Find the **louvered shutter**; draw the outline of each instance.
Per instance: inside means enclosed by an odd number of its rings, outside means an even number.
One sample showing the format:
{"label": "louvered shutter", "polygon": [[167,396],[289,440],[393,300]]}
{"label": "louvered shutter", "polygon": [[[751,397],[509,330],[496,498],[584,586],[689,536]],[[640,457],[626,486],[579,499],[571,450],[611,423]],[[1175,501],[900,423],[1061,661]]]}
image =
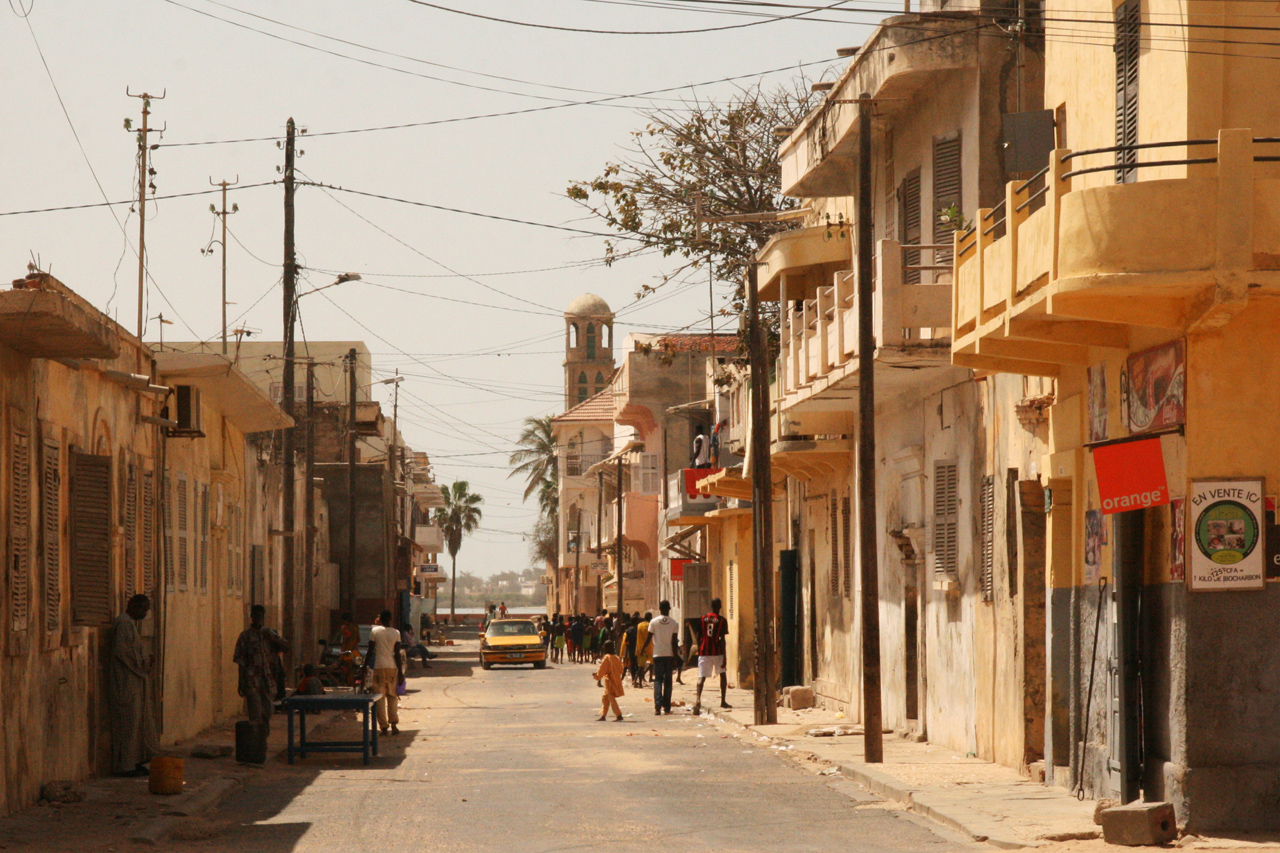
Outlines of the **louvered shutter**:
{"label": "louvered shutter", "polygon": [[837,513],[837,501],[834,491],[829,497],[829,522],[830,546],[830,593],[833,598],[838,597],[840,593],[840,583],[841,573],[839,543],[840,539],[840,528]]}
{"label": "louvered shutter", "polygon": [[210,547],[209,539],[210,533],[210,493],[208,484],[201,484],[199,488],[199,527],[198,531],[199,549],[198,576],[198,586],[201,593],[208,593],[209,577]]}
{"label": "louvered shutter", "polygon": [[[31,496],[30,458],[31,454],[30,436],[25,429],[15,427],[11,433],[10,448],[10,492],[8,576],[10,613],[9,630],[15,635],[22,635],[28,630],[30,611],[30,572],[31,550],[30,520]],[[10,652],[21,651],[19,646],[11,643]]]}
{"label": "louvered shutter", "polygon": [[980,578],[982,599],[985,603],[993,601],[994,595],[993,582],[994,562],[994,522],[995,516],[994,493],[994,477],[989,475],[982,478],[980,500],[981,547]]}
{"label": "louvered shutter", "polygon": [[163,554],[164,574],[166,590],[174,591],[176,580],[176,560],[174,514],[174,490],[171,478],[166,474],[163,479],[161,499],[161,512],[163,523],[163,537],[164,545]]}
{"label": "louvered shutter", "polygon": [[[918,168],[904,177],[899,189],[899,227],[900,243],[904,245],[918,245],[921,241],[921,176]],[[920,250],[906,250],[903,255],[903,267],[920,265],[921,254]],[[909,284],[918,284],[921,280],[921,272],[917,269],[903,269],[903,282]]]}
{"label": "louvered shutter", "polygon": [[69,508],[70,534],[70,594],[73,625],[104,626],[111,621],[110,595],[111,585],[111,457],[72,453],[71,458],[71,481]]}
{"label": "louvered shutter", "polygon": [[958,514],[959,506],[958,483],[958,467],[955,462],[937,461],[934,466],[933,550],[935,561],[935,573],[953,579],[957,577],[958,563]]}
{"label": "louvered shutter", "polygon": [[41,515],[42,563],[45,630],[49,633],[59,632],[61,628],[62,581],[61,518],[61,444],[56,438],[46,438],[43,443],[41,482]]}
{"label": "louvered shutter", "polygon": [[[934,140],[933,155],[933,207],[934,213],[933,242],[937,244],[951,244],[954,225],[943,221],[940,213],[954,204],[958,210],[962,208],[962,196],[961,139],[958,133],[952,137]],[[935,264],[951,264],[953,252],[949,249],[935,250],[933,256]]]}
{"label": "louvered shutter", "polygon": [[844,594],[846,598],[851,597],[852,588],[851,553],[851,499],[847,495],[842,498],[841,517],[843,532],[843,574]]}
{"label": "louvered shutter", "polygon": [[[1117,147],[1138,144],[1138,79],[1141,23],[1139,0],[1129,0],[1116,9],[1115,23],[1116,95],[1115,119]],[[1130,149],[1116,152],[1116,183],[1127,183],[1135,181],[1137,170],[1130,165],[1137,162],[1137,151]]]}
{"label": "louvered shutter", "polygon": [[124,534],[124,556],[123,579],[126,599],[132,597],[137,591],[138,549],[137,545],[138,525],[138,480],[136,466],[130,462],[126,464],[123,520]]}
{"label": "louvered shutter", "polygon": [[177,492],[175,513],[176,519],[176,534],[175,539],[177,584],[179,591],[188,589],[189,571],[189,520],[188,486],[185,474],[179,474],[176,483]]}
{"label": "louvered shutter", "polygon": [[155,474],[151,471],[144,471],[142,479],[141,504],[142,554],[142,575],[143,591],[149,595],[154,595],[156,584],[155,547]]}

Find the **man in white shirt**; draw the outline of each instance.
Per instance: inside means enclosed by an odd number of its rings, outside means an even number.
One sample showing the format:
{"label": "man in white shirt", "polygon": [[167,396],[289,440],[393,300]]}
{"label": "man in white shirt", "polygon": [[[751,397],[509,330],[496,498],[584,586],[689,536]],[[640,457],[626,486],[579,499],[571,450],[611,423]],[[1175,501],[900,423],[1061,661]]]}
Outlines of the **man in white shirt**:
{"label": "man in white shirt", "polygon": [[679,623],[669,616],[671,606],[669,601],[664,600],[659,603],[660,616],[650,621],[648,630],[653,650],[653,680],[655,715],[671,714],[672,688],[672,678],[679,660],[678,640],[679,632]]}
{"label": "man in white shirt", "polygon": [[693,439],[690,462],[690,468],[703,469],[710,467],[710,445],[703,426],[699,423],[695,428],[695,434]]}
{"label": "man in white shirt", "polygon": [[373,669],[372,692],[380,696],[375,706],[378,724],[382,733],[398,734],[398,697],[396,691],[398,684],[404,682],[403,666],[400,654],[402,646],[400,632],[392,626],[392,615],[390,610],[383,610],[371,631],[370,640],[364,663],[365,676],[371,665]]}

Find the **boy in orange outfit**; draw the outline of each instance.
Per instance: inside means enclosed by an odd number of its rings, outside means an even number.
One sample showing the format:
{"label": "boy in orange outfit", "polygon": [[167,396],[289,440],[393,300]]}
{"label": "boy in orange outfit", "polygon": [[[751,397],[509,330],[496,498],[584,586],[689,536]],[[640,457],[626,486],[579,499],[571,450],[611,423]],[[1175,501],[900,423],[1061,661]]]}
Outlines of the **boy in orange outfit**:
{"label": "boy in orange outfit", "polygon": [[598,721],[603,721],[607,719],[608,713],[611,707],[615,715],[615,721],[622,721],[623,717],[616,699],[623,695],[622,676],[624,670],[622,662],[614,652],[612,640],[606,640],[603,649],[604,655],[597,670],[593,676],[599,686],[604,687],[604,693],[602,697],[602,711]]}

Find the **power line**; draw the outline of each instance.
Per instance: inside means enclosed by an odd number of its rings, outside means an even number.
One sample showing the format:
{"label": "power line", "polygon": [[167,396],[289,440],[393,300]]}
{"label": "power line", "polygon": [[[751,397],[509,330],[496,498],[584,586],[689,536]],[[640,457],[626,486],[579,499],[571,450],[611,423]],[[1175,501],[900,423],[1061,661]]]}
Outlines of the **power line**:
{"label": "power line", "polygon": [[[121,201],[109,201],[33,209],[6,211],[0,212],[0,216],[6,216],[56,212],[135,204],[135,198]],[[163,200],[183,198],[220,193],[220,188],[182,193],[149,196],[153,200]],[[229,187],[227,191],[249,189],[275,185],[275,180],[257,183]]]}

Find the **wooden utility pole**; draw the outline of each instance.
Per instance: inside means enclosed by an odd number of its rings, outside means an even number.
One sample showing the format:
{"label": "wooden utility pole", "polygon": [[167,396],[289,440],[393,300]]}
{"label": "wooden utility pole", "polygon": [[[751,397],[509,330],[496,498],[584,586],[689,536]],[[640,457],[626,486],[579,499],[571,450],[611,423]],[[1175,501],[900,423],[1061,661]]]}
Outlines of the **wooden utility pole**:
{"label": "wooden utility pole", "polygon": [[772,541],[772,497],[767,343],[759,310],[757,267],[753,260],[749,266],[747,280],[747,314],[750,376],[751,442],[749,450],[751,455],[755,628],[754,685],[754,719],[756,725],[773,724],[777,722],[776,693],[773,670],[774,649],[773,564]]}
{"label": "wooden utility pole", "polygon": [[[315,447],[315,362],[309,359],[306,364],[306,405],[304,491],[305,536],[304,543],[304,631],[302,648],[315,649],[311,644],[318,635],[315,614],[315,593],[314,586],[316,574],[315,534],[316,536],[314,481]],[[306,658],[311,659],[314,652],[306,652]]]}
{"label": "wooden utility pole", "polygon": [[211,209],[221,221],[221,339],[222,352],[224,356],[228,355],[227,326],[227,286],[226,282],[227,272],[227,216],[232,213],[238,212],[238,205],[233,205],[231,210],[227,210],[227,186],[238,184],[239,179],[237,174],[236,180],[231,182],[226,181],[214,182],[210,179],[210,185],[221,187],[221,210]]}
{"label": "wooden utility pole", "polygon": [[[597,517],[595,528],[597,541],[595,551],[596,562],[600,561],[603,537],[603,497],[604,491],[603,480],[604,474],[603,465],[598,472]],[[603,594],[603,574],[596,574],[597,596],[599,610],[607,610]]]}
{"label": "wooden utility pole", "polygon": [[619,454],[617,462],[617,507],[615,553],[616,560],[615,567],[617,592],[617,609],[618,615],[624,613],[623,550],[623,454]]}
{"label": "wooden utility pole", "polygon": [[354,592],[356,564],[356,458],[357,442],[356,427],[357,405],[357,350],[351,347],[346,358],[348,374],[347,463],[348,463],[347,528],[348,537],[347,546],[347,566],[342,582],[344,608],[354,616],[355,601]]}
{"label": "wooden utility pole", "polygon": [[873,331],[873,246],[871,183],[871,97],[865,93],[860,96],[858,123],[859,143],[856,267],[858,283],[858,355],[859,409],[858,477],[863,683],[864,760],[868,763],[883,762],[876,502],[875,405],[875,343]]}
{"label": "wooden utility pole", "polygon": [[582,579],[580,574],[582,541],[582,509],[578,506],[576,516],[574,583],[573,587],[574,597],[574,613],[579,612],[581,608],[580,588],[582,584]]}
{"label": "wooden utility pole", "polygon": [[[143,106],[141,126],[137,133],[138,155],[138,203],[139,225],[138,264],[138,286],[136,332],[139,341],[143,339],[144,329],[145,283],[146,275],[146,250],[145,246],[146,200],[148,187],[155,191],[151,181],[153,171],[149,166],[148,158],[150,147],[148,143],[148,134],[156,129],[149,127],[150,104],[153,99],[158,100],[164,99],[167,90],[160,96],[152,96],[148,93],[134,95],[126,89],[127,96],[140,98]],[[131,128],[126,121],[126,130]]]}
{"label": "wooden utility pole", "polygon": [[[281,406],[287,416],[293,418],[295,414],[295,368],[294,331],[297,306],[296,279],[297,272],[294,230],[294,163],[296,130],[294,121],[291,117],[287,122],[283,176],[284,192],[283,298],[283,368]],[[286,639],[296,644],[295,623],[295,548],[296,540],[295,505],[296,478],[295,441],[294,427],[290,426],[282,430],[283,475],[282,508],[284,535],[282,545],[283,580],[282,627]]]}

